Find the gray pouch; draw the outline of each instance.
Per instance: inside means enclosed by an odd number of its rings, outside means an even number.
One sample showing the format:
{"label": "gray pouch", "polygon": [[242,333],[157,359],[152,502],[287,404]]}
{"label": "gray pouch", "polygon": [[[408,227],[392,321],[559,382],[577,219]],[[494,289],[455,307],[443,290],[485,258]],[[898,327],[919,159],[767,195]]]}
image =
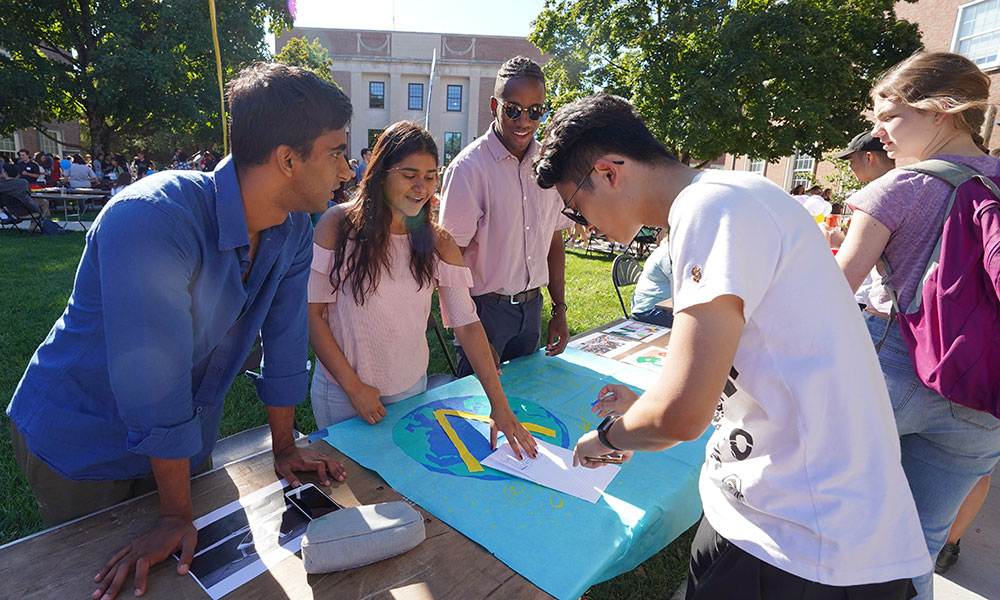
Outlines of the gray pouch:
{"label": "gray pouch", "polygon": [[369,564],[392,557],[412,549],[425,539],[424,519],[410,505],[402,501],[344,508],[312,521],[308,526],[301,545],[306,572],[312,574],[339,571]]}

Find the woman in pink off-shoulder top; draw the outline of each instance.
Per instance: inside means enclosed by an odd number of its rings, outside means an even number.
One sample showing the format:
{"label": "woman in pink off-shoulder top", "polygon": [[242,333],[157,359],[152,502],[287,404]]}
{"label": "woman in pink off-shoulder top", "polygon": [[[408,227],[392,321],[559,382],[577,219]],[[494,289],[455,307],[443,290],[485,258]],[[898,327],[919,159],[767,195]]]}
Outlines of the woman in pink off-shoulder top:
{"label": "woman in pink off-shoulder top", "polygon": [[429,201],[436,189],[438,149],[429,132],[416,125],[403,121],[388,128],[378,139],[355,201],[331,207],[321,218],[314,232],[314,253],[309,282],[309,338],[319,362],[311,388],[313,411],[320,429],[358,415],[373,426],[386,415],[385,406],[425,391],[429,353],[425,335],[434,288],[438,289],[444,326],[451,327],[467,352],[491,404],[491,442],[495,448],[498,429],[504,433],[518,457],[522,451],[534,457],[536,443],[514,415],[501,386],[490,347],[469,293],[473,279],[452,236],[429,220]]}

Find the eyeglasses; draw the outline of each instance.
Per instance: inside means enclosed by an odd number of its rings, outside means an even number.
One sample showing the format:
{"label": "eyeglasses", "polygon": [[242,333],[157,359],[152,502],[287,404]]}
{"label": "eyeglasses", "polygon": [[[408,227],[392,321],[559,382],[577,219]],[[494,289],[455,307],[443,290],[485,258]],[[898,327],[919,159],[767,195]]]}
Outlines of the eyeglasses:
{"label": "eyeglasses", "polygon": [[[588,221],[579,211],[574,208],[570,208],[570,205],[585,181],[587,181],[596,168],[596,163],[579,182],[576,189],[567,201],[565,201],[565,208],[560,212],[565,216],[574,222],[580,225],[585,226],[589,225]],[[610,161],[618,165],[622,165],[626,161],[620,160]]]}
{"label": "eyeglasses", "polygon": [[521,116],[522,112],[527,111],[529,119],[535,121],[539,121],[546,111],[544,106],[538,103],[527,108],[522,107],[516,103],[504,101],[495,97],[491,97],[500,104],[504,115],[510,120],[515,121]]}

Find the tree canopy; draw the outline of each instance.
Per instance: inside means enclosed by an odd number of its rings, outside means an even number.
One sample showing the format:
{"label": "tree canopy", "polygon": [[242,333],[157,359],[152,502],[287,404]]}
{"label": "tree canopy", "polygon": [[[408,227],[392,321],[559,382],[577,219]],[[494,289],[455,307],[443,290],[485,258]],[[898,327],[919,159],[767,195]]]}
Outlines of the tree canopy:
{"label": "tree canopy", "polygon": [[769,159],[790,155],[799,150],[817,157],[824,151],[839,148],[866,126],[862,114],[868,105],[871,83],[880,73],[921,48],[917,25],[896,19],[893,0],[547,0],[528,39],[553,58],[544,66],[556,106],[599,90],[629,98],[655,135],[685,158],[713,159],[727,153]]}
{"label": "tree canopy", "polygon": [[329,56],[328,51],[320,42],[318,38],[314,39],[311,43],[305,37],[289,39],[279,52],[274,57],[274,62],[287,65],[303,67],[311,71],[324,80],[337,85],[332,76],[331,71],[332,60]]}
{"label": "tree canopy", "polygon": [[[0,134],[30,126],[43,128],[46,122],[82,120],[90,134],[91,151],[108,151],[123,144],[159,136],[208,145],[221,140],[218,89],[208,4],[203,0],[34,0],[8,4],[0,14]],[[216,0],[224,79],[232,77],[241,67],[254,60],[268,58],[264,36],[267,21],[275,31],[291,25],[284,0]]]}

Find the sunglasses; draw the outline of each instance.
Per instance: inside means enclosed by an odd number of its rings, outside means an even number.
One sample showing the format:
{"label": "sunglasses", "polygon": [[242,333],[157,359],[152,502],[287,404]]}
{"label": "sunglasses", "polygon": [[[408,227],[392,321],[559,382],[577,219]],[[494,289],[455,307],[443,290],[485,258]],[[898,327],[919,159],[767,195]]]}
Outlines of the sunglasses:
{"label": "sunglasses", "polygon": [[500,100],[495,97],[491,97],[501,105],[503,113],[509,120],[516,121],[524,111],[527,111],[529,119],[533,121],[539,121],[546,111],[543,105],[539,104],[533,105],[528,108],[524,108],[515,103]]}
{"label": "sunglasses", "polygon": [[[570,205],[585,181],[587,181],[596,168],[595,164],[580,181],[570,198],[565,203],[565,208],[560,212],[565,216],[577,224],[584,226],[588,226],[589,224],[585,217],[579,211],[574,208],[570,208]],[[620,160],[613,161],[613,164],[622,165],[626,161]]]}

